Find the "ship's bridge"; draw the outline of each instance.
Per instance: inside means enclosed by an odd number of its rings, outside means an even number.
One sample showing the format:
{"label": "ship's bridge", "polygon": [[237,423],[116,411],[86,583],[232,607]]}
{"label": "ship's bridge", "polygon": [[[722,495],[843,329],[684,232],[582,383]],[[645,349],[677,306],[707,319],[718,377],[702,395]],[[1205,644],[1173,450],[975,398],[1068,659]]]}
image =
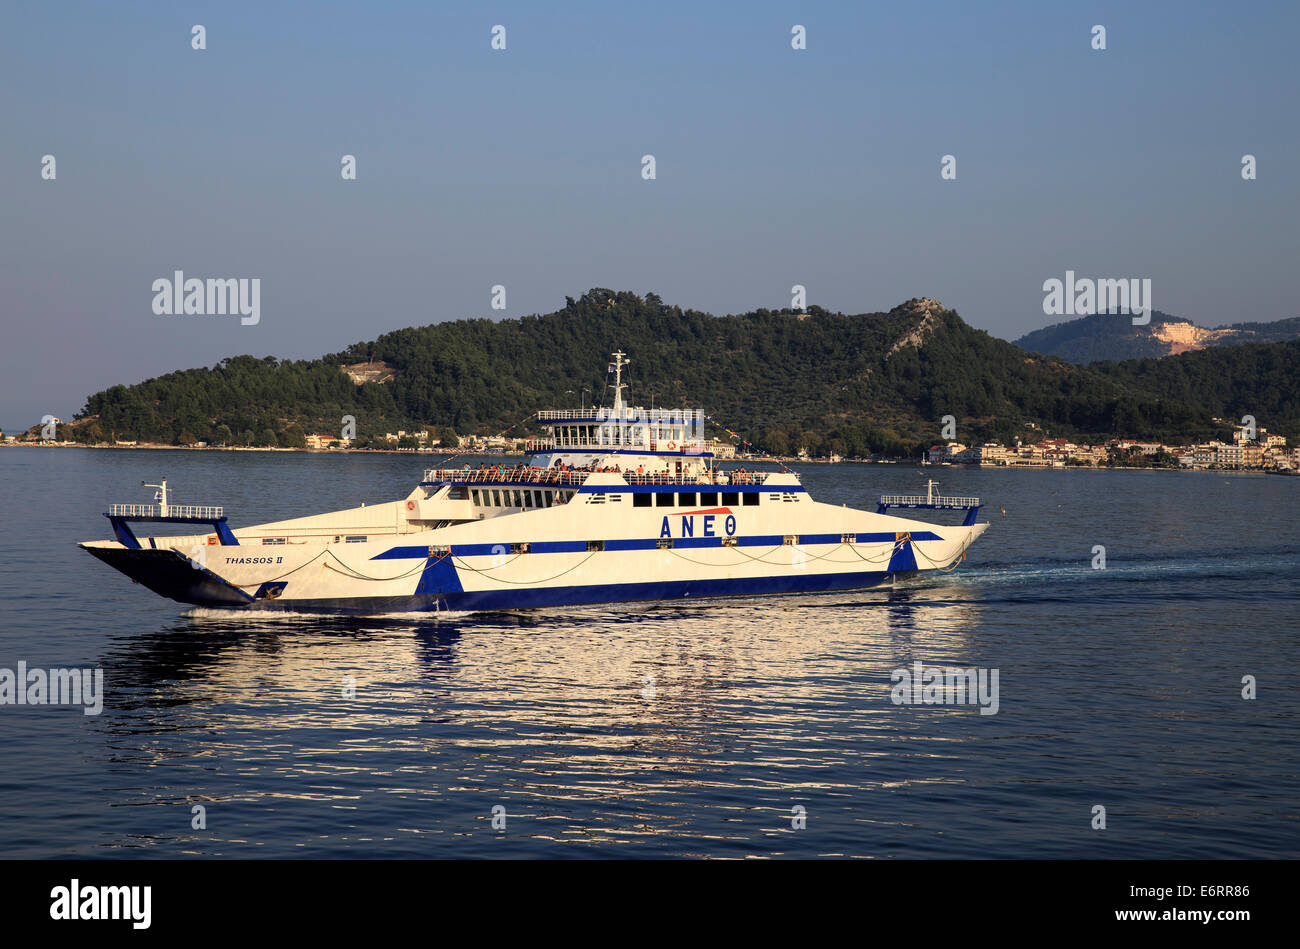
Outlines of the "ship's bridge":
{"label": "ship's bridge", "polygon": [[576,410],[544,410],[538,413],[538,420],[551,433],[549,438],[534,439],[532,445],[537,450],[567,449],[594,452],[622,452],[679,454],[712,457],[712,446],[704,437],[704,413],[699,410],[621,406],[617,407],[594,407]]}
{"label": "ship's bridge", "polygon": [[614,465],[623,470],[644,472],[666,469],[678,477],[694,477],[708,468],[714,454],[704,437],[704,414],[700,410],[637,407],[624,404],[623,393],[627,386],[622,380],[624,370],[630,362],[622,351],[613,352],[609,370],[615,380],[608,387],[613,390],[613,406],[540,411],[536,418],[550,433],[549,438],[532,439],[533,464],[543,467],[599,468]]}

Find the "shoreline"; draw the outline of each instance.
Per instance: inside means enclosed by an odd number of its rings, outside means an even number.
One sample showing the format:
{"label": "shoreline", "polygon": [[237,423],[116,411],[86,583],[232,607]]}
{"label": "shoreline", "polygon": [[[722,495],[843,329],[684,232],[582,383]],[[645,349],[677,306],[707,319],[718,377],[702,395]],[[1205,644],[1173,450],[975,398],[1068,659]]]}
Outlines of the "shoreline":
{"label": "shoreline", "polygon": [[[335,449],[227,446],[223,447],[198,447],[147,443],[132,445],[86,444],[67,442],[16,441],[0,443],[1,448],[83,449],[89,450],[290,453],[337,455],[406,455],[440,457],[528,457],[524,451],[485,452],[470,450],[451,452],[442,452],[430,449]],[[810,464],[860,464],[902,466],[911,464],[923,470],[947,468],[971,470],[1068,471],[1139,471],[1196,472],[1212,474],[1259,474],[1295,477],[1289,470],[1254,468],[1249,469],[1197,468],[1106,465],[1073,465],[1060,467],[1040,465],[969,465],[965,464],[933,465],[907,459],[841,459],[837,461],[821,458],[735,456],[731,461],[739,463]]]}

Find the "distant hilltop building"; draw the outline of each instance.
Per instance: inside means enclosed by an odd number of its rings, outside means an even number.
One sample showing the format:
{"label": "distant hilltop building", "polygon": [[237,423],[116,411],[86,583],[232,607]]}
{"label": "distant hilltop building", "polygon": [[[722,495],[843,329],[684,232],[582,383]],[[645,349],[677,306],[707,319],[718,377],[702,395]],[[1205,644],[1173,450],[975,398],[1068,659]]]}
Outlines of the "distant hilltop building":
{"label": "distant hilltop building", "polygon": [[341,370],[357,385],[361,385],[367,382],[373,382],[377,384],[383,384],[395,378],[397,372],[381,360],[373,360],[342,366]]}

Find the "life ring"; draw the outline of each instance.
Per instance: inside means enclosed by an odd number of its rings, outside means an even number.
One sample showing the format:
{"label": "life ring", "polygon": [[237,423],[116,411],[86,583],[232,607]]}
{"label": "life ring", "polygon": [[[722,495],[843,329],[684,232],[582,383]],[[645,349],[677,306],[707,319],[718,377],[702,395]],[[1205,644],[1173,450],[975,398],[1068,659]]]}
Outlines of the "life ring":
{"label": "life ring", "polygon": [[416,503],[412,500],[408,500],[406,503],[406,510],[409,512],[414,512],[416,508]]}
{"label": "life ring", "polygon": [[667,445],[667,449],[670,451],[675,451],[676,447],[675,443],[670,441]]}

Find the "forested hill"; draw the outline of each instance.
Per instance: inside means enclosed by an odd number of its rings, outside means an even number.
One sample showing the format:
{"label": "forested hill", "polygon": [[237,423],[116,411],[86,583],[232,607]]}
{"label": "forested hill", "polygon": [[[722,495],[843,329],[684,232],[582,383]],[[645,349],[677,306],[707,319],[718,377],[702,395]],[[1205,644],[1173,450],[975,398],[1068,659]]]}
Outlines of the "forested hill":
{"label": "forested hill", "polygon": [[[942,416],[955,416],[960,439],[970,441],[1032,433],[1192,437],[1210,434],[1206,407],[1181,388],[1174,399],[1147,370],[1122,364],[1100,371],[1033,354],[971,327],[934,300],[911,300],[886,313],[849,315],[811,308],[807,314],[765,310],[720,317],[665,304],[656,296],[594,288],[555,313],[499,321],[473,319],[400,330],[317,360],[295,361],[234,357],[209,368],[179,371],[129,387],[120,385],[90,396],[72,429],[76,439],[295,444],[303,431],[338,432],[342,416],[352,415],[362,436],[426,426],[453,427],[459,434],[496,432],[544,407],[577,407],[582,398],[604,400],[608,352],[619,347],[633,359],[627,381],[633,404],[697,406],[766,449],[905,454],[938,439]],[[342,368],[373,360],[383,381],[355,382]],[[1260,417],[1260,424],[1283,430],[1282,420]],[[1231,396],[1250,402],[1244,390]]]}

